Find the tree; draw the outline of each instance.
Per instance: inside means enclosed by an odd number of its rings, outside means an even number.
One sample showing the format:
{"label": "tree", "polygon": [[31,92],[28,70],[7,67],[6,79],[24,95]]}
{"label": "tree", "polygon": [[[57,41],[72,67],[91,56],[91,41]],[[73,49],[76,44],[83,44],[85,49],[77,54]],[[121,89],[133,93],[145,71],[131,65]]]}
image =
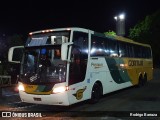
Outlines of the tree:
{"label": "tree", "polygon": [[[152,23],[152,16],[146,16],[144,20],[135,25],[133,29],[132,27],[130,30],[129,37],[132,39],[139,41],[147,42],[146,39],[147,37],[150,33],[150,31],[149,31],[151,27]],[[146,41],[143,41],[144,40]]]}
{"label": "tree", "polygon": [[138,23],[132,28],[131,28],[129,33],[129,37],[134,40],[140,42],[150,44],[152,48],[153,56],[154,66],[156,67],[160,67],[160,43],[159,45],[160,39],[160,10],[157,11],[151,15],[146,16],[144,20]]}
{"label": "tree", "polygon": [[110,31],[110,29],[108,32],[104,32],[105,35],[112,36],[116,36],[116,33],[114,31]]}

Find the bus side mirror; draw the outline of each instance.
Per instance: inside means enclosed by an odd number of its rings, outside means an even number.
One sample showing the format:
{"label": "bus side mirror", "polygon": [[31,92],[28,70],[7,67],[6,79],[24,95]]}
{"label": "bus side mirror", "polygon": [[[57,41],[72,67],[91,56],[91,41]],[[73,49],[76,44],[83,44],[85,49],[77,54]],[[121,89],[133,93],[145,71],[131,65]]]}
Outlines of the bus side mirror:
{"label": "bus side mirror", "polygon": [[20,63],[20,61],[22,57],[24,46],[13,46],[15,47],[11,47],[8,52],[8,62],[16,63]]}
{"label": "bus side mirror", "polygon": [[61,60],[65,61],[69,61],[67,59],[67,52],[68,54],[67,50],[68,52],[68,46],[73,44],[73,42],[68,42],[70,43],[63,43],[61,46]]}

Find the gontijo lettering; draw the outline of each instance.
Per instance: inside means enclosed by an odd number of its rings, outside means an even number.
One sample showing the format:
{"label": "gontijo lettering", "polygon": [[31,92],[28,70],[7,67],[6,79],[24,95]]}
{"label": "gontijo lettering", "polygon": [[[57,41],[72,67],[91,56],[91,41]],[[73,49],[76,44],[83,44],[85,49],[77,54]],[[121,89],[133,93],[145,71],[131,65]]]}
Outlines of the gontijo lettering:
{"label": "gontijo lettering", "polygon": [[129,60],[128,63],[129,66],[143,66],[143,61],[141,60]]}

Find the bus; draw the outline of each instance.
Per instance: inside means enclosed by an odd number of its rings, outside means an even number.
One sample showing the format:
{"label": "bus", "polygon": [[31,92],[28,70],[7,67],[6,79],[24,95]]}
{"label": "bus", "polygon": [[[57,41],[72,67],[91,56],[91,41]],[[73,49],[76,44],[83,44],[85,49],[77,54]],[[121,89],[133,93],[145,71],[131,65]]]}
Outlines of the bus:
{"label": "bus", "polygon": [[[105,34],[96,32],[95,31],[83,28],[72,27],[70,28],[60,28],[44,30],[29,33],[27,41],[23,49],[24,49],[23,58],[22,56],[20,74],[18,84],[19,94],[22,101],[23,102],[39,104],[54,105],[68,106],[82,101],[88,100],[92,103],[95,103],[99,101],[102,95],[116,91],[125,88],[136,85],[141,86],[145,85],[147,81],[151,80],[153,76],[153,69],[152,54],[151,45],[139,43],[124,37],[116,36],[106,36]],[[12,59],[15,47],[10,49],[9,55],[10,57],[10,61],[14,61]]]}

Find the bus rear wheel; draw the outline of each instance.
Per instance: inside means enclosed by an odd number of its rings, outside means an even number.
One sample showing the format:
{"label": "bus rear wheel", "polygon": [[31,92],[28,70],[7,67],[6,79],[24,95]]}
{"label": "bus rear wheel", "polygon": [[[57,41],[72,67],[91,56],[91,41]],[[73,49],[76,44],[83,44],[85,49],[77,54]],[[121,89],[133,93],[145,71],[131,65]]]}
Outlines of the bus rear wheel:
{"label": "bus rear wheel", "polygon": [[147,74],[145,74],[143,80],[145,86],[147,83]]}
{"label": "bus rear wheel", "polygon": [[97,83],[95,83],[92,90],[92,95],[91,96],[90,103],[97,103],[100,99],[102,95],[102,89],[101,85],[100,85]]}
{"label": "bus rear wheel", "polygon": [[142,87],[144,85],[144,81],[142,75],[139,76],[138,87]]}

